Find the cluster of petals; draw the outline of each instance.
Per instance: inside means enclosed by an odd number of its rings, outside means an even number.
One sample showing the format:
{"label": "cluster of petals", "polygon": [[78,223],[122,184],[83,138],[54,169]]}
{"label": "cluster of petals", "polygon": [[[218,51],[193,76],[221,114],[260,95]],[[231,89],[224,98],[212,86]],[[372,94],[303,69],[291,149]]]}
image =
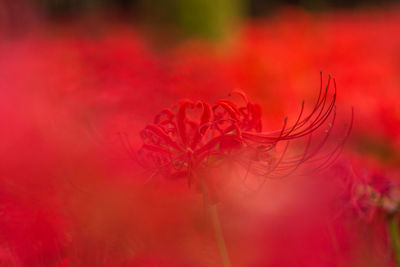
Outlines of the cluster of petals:
{"label": "cluster of petals", "polygon": [[362,163],[364,167],[358,167],[356,163],[352,163],[350,170],[346,172],[346,175],[343,175],[345,187],[344,193],[347,204],[344,209],[341,210],[338,215],[342,214],[346,208],[351,208],[359,218],[368,222],[372,221],[377,212],[382,212],[385,214],[394,214],[398,212],[400,208],[400,186],[396,180],[398,176],[398,172],[384,170],[376,167],[364,166],[367,163]]}

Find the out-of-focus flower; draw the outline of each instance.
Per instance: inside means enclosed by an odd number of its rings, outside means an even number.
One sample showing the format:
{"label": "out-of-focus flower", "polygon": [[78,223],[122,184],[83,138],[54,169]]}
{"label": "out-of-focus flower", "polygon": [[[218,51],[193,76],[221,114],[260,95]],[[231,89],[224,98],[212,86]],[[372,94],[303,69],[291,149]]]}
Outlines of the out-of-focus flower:
{"label": "out-of-focus flower", "polygon": [[[345,201],[345,209],[350,208],[362,219],[368,222],[372,221],[374,219],[374,215],[378,212],[386,214],[394,214],[398,212],[400,208],[400,186],[396,180],[399,171],[386,171],[381,168],[383,167],[364,166],[369,164],[365,162],[359,163],[354,161],[353,164],[346,164],[346,166],[336,166],[336,167],[342,175],[337,176],[343,180],[344,189],[343,192],[343,198]],[[343,213],[344,209],[339,212],[339,215]]]}
{"label": "out-of-focus flower", "polygon": [[[342,188],[339,187],[339,196],[333,199],[336,204],[339,203],[340,207],[334,214],[334,219],[344,218],[349,215],[357,220],[361,222],[367,222],[370,227],[377,229],[383,229],[383,231],[374,234],[380,234],[379,239],[385,240],[385,244],[382,247],[386,254],[390,249],[393,254],[393,258],[397,266],[400,266],[400,245],[398,222],[398,218],[400,207],[400,196],[399,171],[396,169],[392,169],[378,165],[365,159],[341,162],[334,167],[332,175],[336,180],[342,182]],[[388,239],[391,239],[391,245],[387,245]]]}

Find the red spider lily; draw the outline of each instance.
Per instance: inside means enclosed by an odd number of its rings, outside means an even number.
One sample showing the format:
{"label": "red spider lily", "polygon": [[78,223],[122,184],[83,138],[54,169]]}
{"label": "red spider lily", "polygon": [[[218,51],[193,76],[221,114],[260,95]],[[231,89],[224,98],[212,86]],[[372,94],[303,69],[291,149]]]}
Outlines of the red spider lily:
{"label": "red spider lily", "polygon": [[[142,156],[138,159],[150,160],[165,176],[173,178],[186,177],[190,177],[193,169],[197,168],[204,162],[206,157],[212,154],[222,154],[240,144],[241,140],[240,134],[240,130],[235,120],[228,121],[229,127],[221,128],[221,123],[216,122],[214,118],[215,109],[221,106],[226,108],[226,103],[218,103],[211,107],[206,103],[200,101],[196,103],[188,100],[184,100],[180,104],[175,112],[170,109],[165,109],[155,117],[154,123],[147,126],[141,133],[144,143],[140,151]],[[188,115],[187,110],[200,109],[201,113],[200,118],[196,120]],[[233,116],[238,116],[234,110],[229,110]]]}
{"label": "red spider lily", "polygon": [[[303,117],[304,109],[304,101],[296,121],[292,126],[287,126],[287,117],[280,130],[268,132],[262,132],[262,110],[260,105],[252,103],[244,92],[236,90],[232,93],[241,96],[244,104],[240,104],[228,99],[221,99],[210,105],[201,101],[195,102],[188,100],[183,101],[173,108],[161,111],[155,118],[153,124],[149,124],[141,133],[143,145],[138,154],[138,160],[147,167],[152,167],[165,176],[171,178],[188,178],[190,185],[193,181],[193,174],[200,169],[206,168],[221,156],[233,159],[246,168],[249,172],[266,177],[280,177],[288,175],[298,168],[300,164],[313,158],[324,145],[332,132],[328,129],[322,141],[311,150],[311,135],[318,129],[330,118],[329,128],[333,127],[336,116],[336,85],[333,79],[334,91],[330,102],[328,99],[331,80],[330,76],[325,90],[322,89],[322,73],[321,76],[321,86],[317,102],[309,115]],[[279,142],[302,138],[307,136],[308,140],[304,151],[300,156],[286,157],[288,142],[278,158],[275,148]],[[330,154],[318,159],[323,161],[319,167],[327,166],[338,154],[351,129],[351,124],[347,133],[340,143]],[[197,110],[200,115],[195,116]]]}
{"label": "red spider lily", "polygon": [[339,166],[335,167],[343,174],[338,176],[343,178],[342,181],[345,188],[343,191],[344,209],[342,208],[336,216],[337,217],[343,213],[346,208],[351,208],[358,217],[368,222],[372,221],[376,212],[382,212],[385,214],[394,214],[398,212],[400,208],[400,188],[398,182],[395,178],[398,177],[398,171],[386,171],[379,167],[365,167],[366,162],[362,162],[362,167],[357,163],[343,167]]}

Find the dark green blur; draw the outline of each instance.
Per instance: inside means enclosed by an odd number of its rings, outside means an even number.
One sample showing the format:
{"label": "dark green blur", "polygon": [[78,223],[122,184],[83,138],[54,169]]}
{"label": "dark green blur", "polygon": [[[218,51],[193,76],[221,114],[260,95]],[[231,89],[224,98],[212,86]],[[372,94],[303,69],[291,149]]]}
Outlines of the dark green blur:
{"label": "dark green blur", "polygon": [[384,5],[400,2],[400,0],[289,0],[282,1],[248,0],[35,0],[31,1],[25,0],[15,0],[4,6],[0,3],[0,11],[6,13],[8,4],[13,10],[20,9],[17,5],[25,5],[29,4],[32,9],[36,11],[43,17],[49,19],[74,19],[78,17],[92,16],[94,14],[111,14],[149,26],[153,29],[160,29],[175,32],[178,36],[187,37],[198,36],[213,39],[220,39],[232,34],[243,18],[269,16],[282,6],[292,6],[312,10],[324,10],[336,8],[378,7]]}

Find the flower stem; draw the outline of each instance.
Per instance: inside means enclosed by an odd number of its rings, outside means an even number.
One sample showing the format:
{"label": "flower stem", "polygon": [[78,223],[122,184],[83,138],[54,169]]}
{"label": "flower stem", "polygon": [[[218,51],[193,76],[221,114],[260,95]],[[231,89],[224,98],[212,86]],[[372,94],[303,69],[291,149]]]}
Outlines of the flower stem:
{"label": "flower stem", "polygon": [[211,221],[215,236],[217,245],[221,259],[223,267],[231,267],[230,261],[227,249],[225,243],[219,219],[217,208],[215,204],[211,204],[208,196],[207,189],[205,185],[203,180],[200,179],[201,184],[205,201]]}
{"label": "flower stem", "polygon": [[393,214],[391,215],[389,215],[388,222],[390,236],[392,241],[393,253],[395,261],[397,267],[400,267],[400,248],[399,229],[397,219],[395,215]]}

